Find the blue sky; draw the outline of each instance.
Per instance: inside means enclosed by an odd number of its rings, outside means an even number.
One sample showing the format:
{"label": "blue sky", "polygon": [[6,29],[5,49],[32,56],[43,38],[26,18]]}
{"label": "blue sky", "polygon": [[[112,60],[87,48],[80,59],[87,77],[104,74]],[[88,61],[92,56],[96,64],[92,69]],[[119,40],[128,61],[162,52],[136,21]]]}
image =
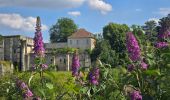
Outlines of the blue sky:
{"label": "blue sky", "polygon": [[84,28],[89,31],[93,33],[101,33],[104,26],[110,22],[121,23],[128,24],[129,26],[133,24],[142,25],[148,20],[152,19],[156,21],[170,13],[170,0],[0,0],[0,34],[5,35],[14,35],[18,34],[26,36],[33,37],[34,35],[35,20],[36,16],[40,16],[43,25],[42,30],[45,43],[49,41],[49,33],[48,31],[51,26],[56,23],[58,18],[65,17],[67,17],[72,18],[79,27],[80,28]]}

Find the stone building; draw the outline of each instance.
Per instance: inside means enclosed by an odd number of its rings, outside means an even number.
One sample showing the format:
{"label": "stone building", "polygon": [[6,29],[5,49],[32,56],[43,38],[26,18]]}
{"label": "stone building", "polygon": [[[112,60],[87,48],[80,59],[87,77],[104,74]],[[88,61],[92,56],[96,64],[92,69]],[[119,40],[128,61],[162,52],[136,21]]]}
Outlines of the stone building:
{"label": "stone building", "polygon": [[93,34],[89,32],[84,29],[79,29],[78,31],[74,33],[70,36],[68,38],[67,42],[63,43],[45,43],[44,46],[46,50],[46,60],[47,64],[50,64],[57,65],[57,69],[60,70],[69,70],[71,69],[72,59],[73,54],[71,53],[54,53],[53,50],[56,50],[60,48],[66,48],[64,49],[70,48],[74,48],[79,49],[79,54],[80,64],[82,67],[86,67],[86,68],[91,66],[91,60],[90,56],[86,50],[88,49],[92,50],[95,46],[95,40]]}
{"label": "stone building", "polygon": [[79,29],[78,31],[74,33],[70,36],[68,38],[68,47],[81,49],[82,50],[90,49],[91,51],[95,46],[95,40],[93,34],[89,32],[84,29]]}
{"label": "stone building", "polygon": [[28,37],[26,37],[19,35],[13,35],[11,36],[3,36],[3,39],[0,45],[0,51],[2,54],[0,55],[0,59],[3,60],[12,62],[15,68],[16,69],[24,71],[26,70],[26,67],[22,67],[25,66],[27,62],[26,59],[27,55],[28,55],[32,52],[33,46],[33,39]]}
{"label": "stone building", "polygon": [[[89,32],[84,29],[79,29],[78,31],[74,33],[69,37],[68,36],[68,41],[64,43],[44,43],[45,51],[46,49],[45,56],[46,64],[56,66],[56,69],[59,70],[68,71],[71,69],[72,59],[73,54],[68,52],[69,53],[56,53],[52,51],[62,48],[74,48],[79,49],[79,56],[80,62],[82,67],[89,67],[91,66],[91,62],[90,55],[85,51],[88,49],[92,50],[94,48],[95,44],[95,40],[93,34]],[[1,40],[0,43],[0,60],[3,60],[12,62],[14,66],[14,69],[19,69],[17,70],[23,71],[30,70],[34,63],[34,59],[33,48],[34,43],[33,38],[26,37],[19,35],[14,35],[12,36],[3,36],[2,42]]]}

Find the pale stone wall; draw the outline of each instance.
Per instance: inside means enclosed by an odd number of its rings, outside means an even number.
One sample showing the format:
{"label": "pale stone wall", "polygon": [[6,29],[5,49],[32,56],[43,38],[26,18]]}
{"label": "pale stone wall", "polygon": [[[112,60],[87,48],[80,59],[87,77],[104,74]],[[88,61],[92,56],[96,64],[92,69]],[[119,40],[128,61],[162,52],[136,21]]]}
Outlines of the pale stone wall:
{"label": "pale stone wall", "polygon": [[[8,37],[4,37],[4,60],[7,60],[13,62],[13,63],[18,64],[18,66],[22,71],[29,70],[34,64],[33,44],[33,39],[31,38],[20,36],[6,36]],[[58,70],[64,70],[62,71],[71,70],[72,58],[73,54],[54,54],[50,53],[50,50],[58,48],[64,48],[68,47],[73,48],[78,48],[82,50],[91,49],[93,49],[95,45],[95,39],[91,38],[77,38],[72,39],[68,39],[68,42],[66,43],[45,43],[44,46],[46,50],[46,54],[45,58],[46,60],[46,64],[58,65]],[[90,67],[91,65],[91,61],[90,57],[87,53],[83,52],[79,54],[79,56],[82,68],[83,67]],[[1,51],[1,47],[0,49]]]}
{"label": "pale stone wall", "polygon": [[91,48],[90,45],[91,43],[90,38],[69,38],[68,41],[68,47],[73,48],[78,48],[82,50],[88,49]]}
{"label": "pale stone wall", "polygon": [[[69,71],[71,70],[72,60],[73,54],[66,54],[68,53],[64,54],[60,54],[46,53],[45,60],[47,65],[54,65],[58,67],[56,69],[60,71]],[[84,67],[89,68],[91,65],[91,61],[90,56],[86,53],[80,53],[79,56],[80,63],[81,67]],[[27,62],[27,70],[31,69],[31,68],[34,64],[34,55],[35,54],[31,53],[29,59],[27,56],[27,61],[29,61],[29,65]]]}
{"label": "pale stone wall", "polygon": [[91,50],[95,48],[96,42],[97,41],[93,38],[90,38],[90,48]]}
{"label": "pale stone wall", "polygon": [[14,63],[15,67],[17,66],[19,70],[25,71],[26,70],[25,65],[28,62],[24,59],[26,59],[25,56],[26,55],[32,52],[33,44],[33,39],[31,38],[26,37],[18,35],[14,36],[4,36],[4,60],[10,61]]}
{"label": "pale stone wall", "polygon": [[3,39],[1,40],[0,41],[0,60],[4,60],[4,39]]}

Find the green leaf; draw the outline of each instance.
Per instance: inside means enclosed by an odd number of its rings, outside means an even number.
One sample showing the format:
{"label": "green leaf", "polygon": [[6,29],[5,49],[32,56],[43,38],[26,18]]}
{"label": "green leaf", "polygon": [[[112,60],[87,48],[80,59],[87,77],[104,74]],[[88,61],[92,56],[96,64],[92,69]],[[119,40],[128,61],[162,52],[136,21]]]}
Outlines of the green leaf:
{"label": "green leaf", "polygon": [[52,86],[54,85],[50,83],[46,83],[46,87],[50,89],[51,89],[55,88]]}
{"label": "green leaf", "polygon": [[87,93],[88,89],[88,87],[83,87],[85,88],[81,88],[80,90],[83,94]]}
{"label": "green leaf", "polygon": [[146,70],[148,71],[144,71],[144,74],[152,76],[158,76],[156,75],[160,76],[161,74],[159,70]]}
{"label": "green leaf", "polygon": [[37,90],[42,94],[44,98],[46,97],[45,94],[44,90],[40,88]]}
{"label": "green leaf", "polygon": [[147,54],[147,55],[149,58],[153,58],[153,55],[151,54]]}

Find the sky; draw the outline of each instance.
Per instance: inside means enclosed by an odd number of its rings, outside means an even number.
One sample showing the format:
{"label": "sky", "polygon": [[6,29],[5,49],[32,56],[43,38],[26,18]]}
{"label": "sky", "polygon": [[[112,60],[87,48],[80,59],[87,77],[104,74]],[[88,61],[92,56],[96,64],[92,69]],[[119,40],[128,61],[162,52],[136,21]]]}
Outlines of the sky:
{"label": "sky", "polygon": [[21,35],[30,37],[34,38],[36,17],[40,15],[42,25],[42,29],[43,37],[45,42],[49,42],[49,36],[50,38],[49,30],[51,26],[55,24],[59,18],[66,17],[73,19],[74,21],[78,26],[78,28],[83,28],[90,32],[95,33],[102,33],[102,28],[110,22],[112,22],[122,24],[126,24],[130,26],[134,24],[139,25],[144,25],[145,21],[152,20],[159,21],[160,18],[167,16],[168,13],[170,13],[170,0],[0,0],[0,34],[3,35]]}

